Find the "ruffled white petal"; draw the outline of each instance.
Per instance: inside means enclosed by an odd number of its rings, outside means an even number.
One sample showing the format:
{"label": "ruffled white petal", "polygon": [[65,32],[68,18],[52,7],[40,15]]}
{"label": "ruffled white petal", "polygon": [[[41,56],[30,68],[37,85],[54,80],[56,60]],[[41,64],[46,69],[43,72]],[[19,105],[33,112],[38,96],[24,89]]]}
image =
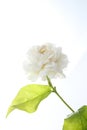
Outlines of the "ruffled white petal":
{"label": "ruffled white petal", "polygon": [[28,74],[28,78],[33,81],[38,79],[38,77],[42,78],[42,80],[45,80],[47,75],[50,77],[48,78],[51,78],[64,77],[63,70],[67,65],[68,63],[68,59],[66,55],[62,53],[62,48],[58,47],[56,47],[52,44],[48,43],[49,44],[45,44],[41,46],[35,46],[30,49],[29,50],[27,53],[27,59],[24,64],[24,71],[25,69],[27,76]]}

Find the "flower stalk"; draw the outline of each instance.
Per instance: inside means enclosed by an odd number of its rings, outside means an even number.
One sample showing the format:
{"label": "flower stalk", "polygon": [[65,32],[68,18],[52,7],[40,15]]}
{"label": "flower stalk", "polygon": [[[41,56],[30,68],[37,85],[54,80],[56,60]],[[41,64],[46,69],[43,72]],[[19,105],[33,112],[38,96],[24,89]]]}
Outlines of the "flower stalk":
{"label": "flower stalk", "polygon": [[52,90],[61,100],[68,108],[68,110],[69,108],[71,112],[72,110],[73,114],[75,112],[69,104],[60,96],[56,89],[56,87],[53,87],[52,83],[51,82],[51,81],[47,75],[47,80],[50,87],[51,85]]}

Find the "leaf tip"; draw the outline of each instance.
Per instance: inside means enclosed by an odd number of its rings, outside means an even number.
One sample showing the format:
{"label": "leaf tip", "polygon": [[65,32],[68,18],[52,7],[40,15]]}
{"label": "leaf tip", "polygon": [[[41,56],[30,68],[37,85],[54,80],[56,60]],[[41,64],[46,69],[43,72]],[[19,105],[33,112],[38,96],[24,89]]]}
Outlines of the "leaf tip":
{"label": "leaf tip", "polygon": [[13,107],[9,107],[6,114],[6,119],[8,116],[14,109]]}

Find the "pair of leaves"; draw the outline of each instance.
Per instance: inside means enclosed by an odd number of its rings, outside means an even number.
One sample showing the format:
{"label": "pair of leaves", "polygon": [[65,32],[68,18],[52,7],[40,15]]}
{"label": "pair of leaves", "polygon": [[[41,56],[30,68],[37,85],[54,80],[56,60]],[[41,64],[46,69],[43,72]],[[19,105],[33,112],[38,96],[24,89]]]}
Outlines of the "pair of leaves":
{"label": "pair of leaves", "polygon": [[[7,115],[7,116],[15,109],[19,109],[25,111],[29,113],[31,113],[37,110],[37,108],[40,102],[44,99],[52,92],[53,92],[52,86],[51,88],[50,85],[44,85],[33,84],[25,86],[23,88],[22,87],[13,101],[11,105],[8,110]],[[64,120],[63,130],[87,130],[87,106],[85,106],[81,107],[77,112],[75,112],[70,116]]]}
{"label": "pair of leaves", "polygon": [[36,111],[37,108],[40,102],[44,99],[52,92],[52,88],[50,86],[46,85],[31,84],[29,85],[27,85],[20,89],[20,90],[15,98],[12,103],[8,110],[7,115],[7,116],[15,109],[19,109],[25,111],[29,113],[33,113],[32,112]]}
{"label": "pair of leaves", "polygon": [[87,130],[87,106],[84,106],[82,107],[76,112],[64,120],[64,123],[63,130]]}

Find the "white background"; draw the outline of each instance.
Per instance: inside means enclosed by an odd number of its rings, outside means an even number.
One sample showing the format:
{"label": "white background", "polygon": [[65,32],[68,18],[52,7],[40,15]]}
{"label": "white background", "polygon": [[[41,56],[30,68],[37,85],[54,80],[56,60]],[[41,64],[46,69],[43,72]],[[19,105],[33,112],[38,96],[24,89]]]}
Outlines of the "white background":
{"label": "white background", "polygon": [[24,130],[28,129],[33,130],[39,129],[37,130],[62,130],[63,121],[71,111],[67,109],[65,105],[58,99],[56,95],[52,94],[45,100],[39,105],[38,109],[35,113],[31,114],[21,111],[16,110],[11,113],[7,119],[5,117],[8,107],[20,88],[25,85],[32,82],[27,79],[25,75],[22,67],[23,63],[22,63],[28,48],[33,45],[44,44],[42,43],[50,42],[54,44],[63,48],[63,52],[67,54],[69,59],[69,64],[66,70],[66,79],[61,79],[53,80],[54,85],[56,85],[59,92],[72,107],[76,110],[83,105],[87,104],[87,93],[86,95],[87,87],[87,79],[86,81],[87,73],[87,0],[0,0],[0,130],[10,130],[14,129],[18,130],[19,129]]}

